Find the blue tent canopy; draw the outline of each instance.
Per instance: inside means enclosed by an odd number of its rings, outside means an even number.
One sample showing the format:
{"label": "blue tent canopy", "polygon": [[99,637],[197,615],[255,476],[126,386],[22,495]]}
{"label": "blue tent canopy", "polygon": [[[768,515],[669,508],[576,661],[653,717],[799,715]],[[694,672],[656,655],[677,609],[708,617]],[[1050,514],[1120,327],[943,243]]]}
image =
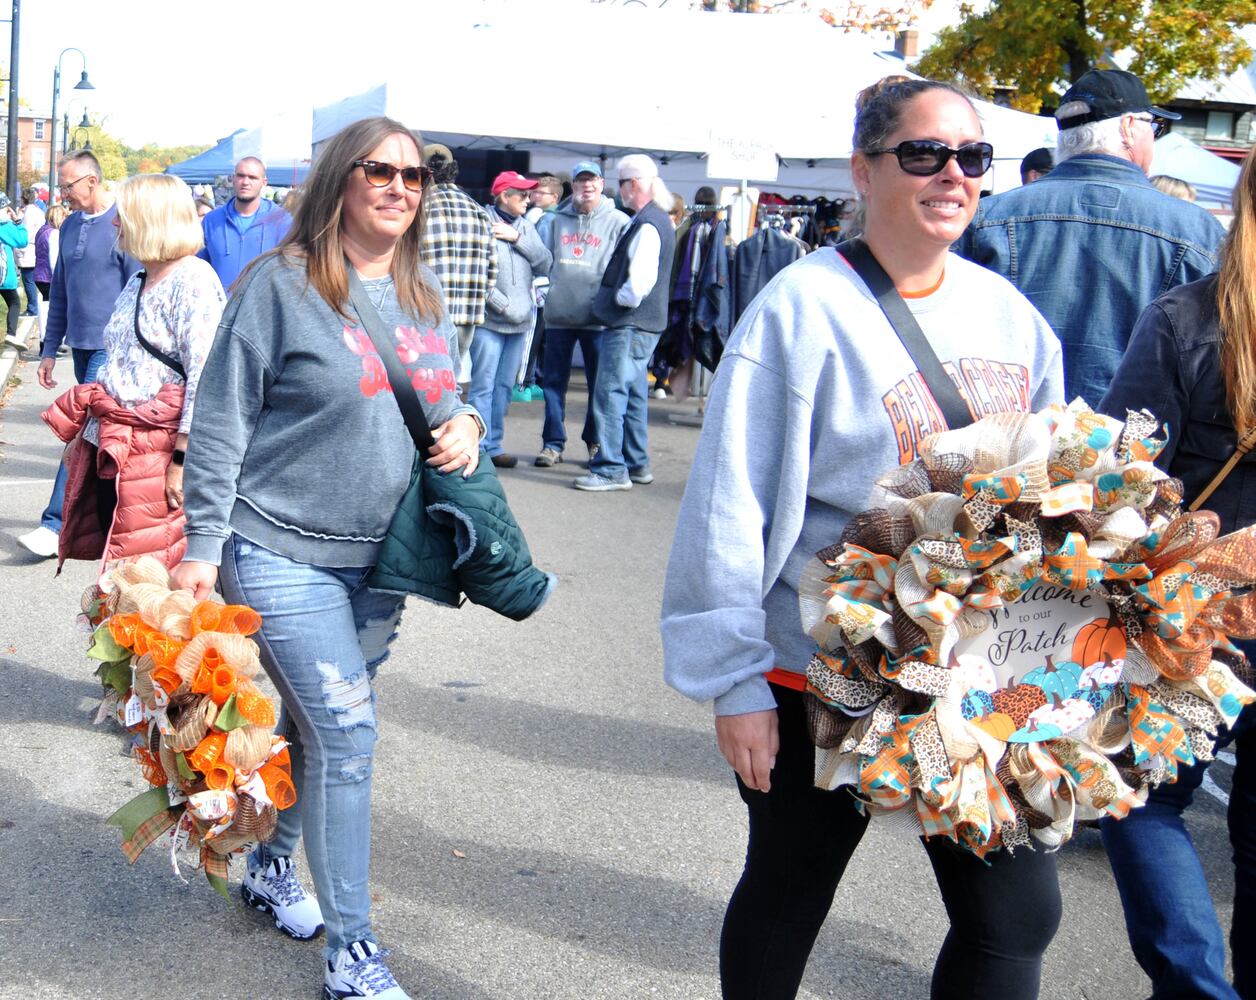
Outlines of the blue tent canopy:
{"label": "blue tent canopy", "polygon": [[[180,177],[188,183],[213,183],[218,177],[230,177],[239,158],[250,155],[260,156],[261,152],[256,141],[248,141],[255,137],[258,130],[239,129],[222,139],[212,148],[187,160],[168,166],[166,172]],[[310,169],[309,160],[285,159],[272,160],[263,158],[266,164],[268,180],[271,185],[278,187],[289,187],[304,181]]]}

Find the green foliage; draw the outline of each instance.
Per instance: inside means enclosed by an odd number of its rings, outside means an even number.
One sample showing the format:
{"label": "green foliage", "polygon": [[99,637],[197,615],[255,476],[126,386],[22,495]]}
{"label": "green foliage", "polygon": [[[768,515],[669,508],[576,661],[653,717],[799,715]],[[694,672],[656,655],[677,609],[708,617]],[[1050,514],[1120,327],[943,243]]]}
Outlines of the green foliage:
{"label": "green foliage", "polygon": [[170,164],[179,163],[212,148],[208,145],[188,145],[172,147],[163,147],[151,142],[139,148],[123,147],[123,154],[128,174],[163,172]]}
{"label": "green foliage", "polygon": [[1095,66],[1108,66],[1111,54],[1128,50],[1135,54],[1127,68],[1142,79],[1154,101],[1170,101],[1189,79],[1211,79],[1230,74],[1252,58],[1252,49],[1242,40],[1238,29],[1256,23],[1256,3],[1248,0],[1096,0],[994,0],[979,14],[971,4],[961,4],[961,23],[944,29],[914,69],[923,75],[960,84],[989,99],[1000,85],[1014,87],[1013,107],[1032,113],[1054,103],[1071,82]]}

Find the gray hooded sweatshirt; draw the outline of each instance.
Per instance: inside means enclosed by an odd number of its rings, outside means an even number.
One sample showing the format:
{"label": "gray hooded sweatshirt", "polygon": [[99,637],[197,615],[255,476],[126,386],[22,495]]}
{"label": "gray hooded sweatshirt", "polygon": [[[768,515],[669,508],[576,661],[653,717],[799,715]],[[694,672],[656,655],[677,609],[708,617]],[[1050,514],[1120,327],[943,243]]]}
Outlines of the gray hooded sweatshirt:
{"label": "gray hooded sweatshirt", "polygon": [[[495,283],[487,296],[484,327],[499,334],[520,334],[530,331],[534,324],[534,307],[533,278],[549,274],[552,260],[551,253],[543,244],[534,225],[522,216],[510,223],[521,234],[515,243],[497,239],[498,270]],[[494,222],[504,221],[491,204],[485,209]]]}
{"label": "gray hooded sweatshirt", "polygon": [[549,291],[545,301],[545,325],[559,328],[602,329],[603,325],[592,316],[592,305],[608,262],[620,235],[630,222],[628,216],[614,207],[613,201],[603,195],[590,213],[580,214],[569,197],[555,211],[550,229],[550,249],[553,256]]}

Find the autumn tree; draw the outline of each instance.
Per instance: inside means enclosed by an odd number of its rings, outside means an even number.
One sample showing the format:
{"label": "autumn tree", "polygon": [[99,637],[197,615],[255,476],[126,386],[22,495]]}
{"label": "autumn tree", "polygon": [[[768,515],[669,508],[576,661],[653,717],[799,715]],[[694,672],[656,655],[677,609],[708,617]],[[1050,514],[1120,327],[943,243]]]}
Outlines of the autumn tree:
{"label": "autumn tree", "polygon": [[920,74],[961,84],[988,98],[1004,86],[1014,88],[1013,107],[1035,113],[1045,104],[1053,105],[1061,92],[1090,68],[1108,63],[1114,53],[1132,52],[1127,68],[1143,80],[1153,100],[1170,101],[1189,79],[1226,76],[1252,58],[1252,51],[1239,34],[1242,27],[1256,23],[1256,4],[1251,0],[1041,0],[993,0],[979,12],[972,3],[961,4],[961,22],[943,30],[915,68]]}
{"label": "autumn tree", "polygon": [[804,0],[694,0],[703,10],[748,13],[814,13],[831,26],[848,31],[874,32],[879,31],[897,31],[912,25],[924,10],[930,7],[934,0],[898,0],[886,3],[864,3],[853,0],[831,0],[827,3]]}

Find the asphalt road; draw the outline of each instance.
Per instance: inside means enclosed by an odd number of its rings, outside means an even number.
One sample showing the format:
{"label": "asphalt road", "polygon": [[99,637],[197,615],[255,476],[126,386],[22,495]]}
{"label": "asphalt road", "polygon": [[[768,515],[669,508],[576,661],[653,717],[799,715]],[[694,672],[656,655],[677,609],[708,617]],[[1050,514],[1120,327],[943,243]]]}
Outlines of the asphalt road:
{"label": "asphalt road", "polygon": [[[549,607],[520,625],[471,606],[452,612],[412,601],[378,687],[381,734],[374,787],[373,918],[396,975],[416,1000],[635,1000],[643,998],[717,999],[716,951],[722,912],[744,854],[745,812],[714,744],[708,708],[689,703],[663,685],[656,620],[671,533],[698,431],[666,420],[695,406],[668,401],[651,402],[655,484],[622,493],[585,495],[569,487],[578,465],[539,470],[526,463],[502,476],[537,561],[563,580]],[[314,998],[320,989],[318,944],[291,942],[234,899],[225,903],[195,872],[184,886],[154,850],[129,867],[104,817],[145,786],[115,727],[90,725],[99,688],[72,620],[94,568],[75,562],[56,578],[52,562],[36,562],[16,542],[45,504],[60,448],[38,418],[51,396],[34,383],[34,364],[25,362],[10,379],[17,384],[0,413],[0,975],[1,998]],[[927,996],[931,964],[946,921],[923,851],[874,824],[851,865],[815,949],[801,996],[850,1000]],[[1149,990],[1126,945],[1120,908],[1097,835],[1085,832],[1060,855],[1065,922],[1047,955],[1043,1000],[1136,1000]],[[1232,883],[1222,804],[1206,793],[1189,817],[1227,927]],[[529,462],[539,444],[540,402],[513,407],[506,442]],[[569,426],[577,428],[585,399],[574,391]],[[1223,762],[1212,769],[1223,791],[1231,769]],[[67,361],[56,372],[66,386],[73,378]]]}

